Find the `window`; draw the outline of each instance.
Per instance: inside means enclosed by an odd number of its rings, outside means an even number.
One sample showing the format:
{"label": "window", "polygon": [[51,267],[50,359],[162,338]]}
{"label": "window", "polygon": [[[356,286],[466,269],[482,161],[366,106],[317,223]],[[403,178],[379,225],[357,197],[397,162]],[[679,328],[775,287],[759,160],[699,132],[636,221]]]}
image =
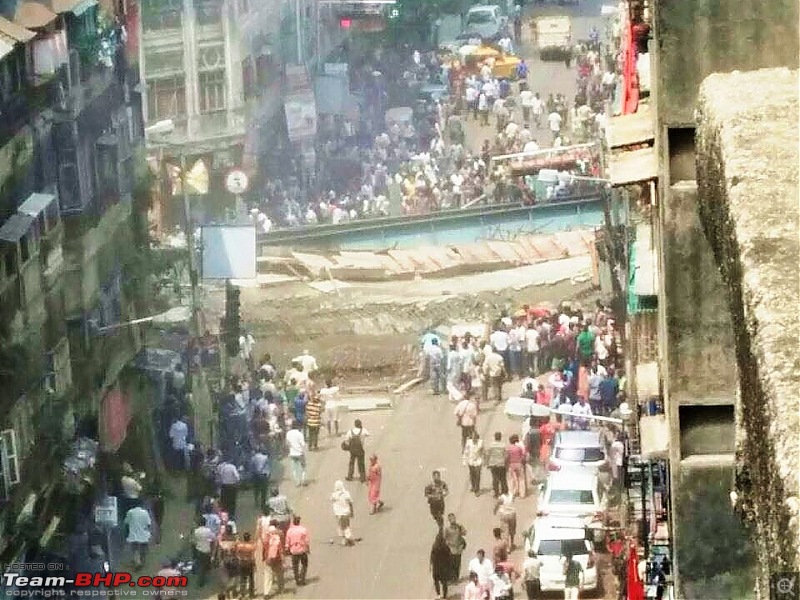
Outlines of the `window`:
{"label": "window", "polygon": [[0,431],[0,479],[2,479],[2,489],[0,489],[4,499],[9,498],[11,487],[20,481],[16,434],[13,429]]}
{"label": "window", "polygon": [[197,23],[200,25],[212,25],[220,23],[222,16],[222,0],[195,0],[195,10]]}
{"label": "window", "polygon": [[5,277],[11,279],[16,273],[14,255],[12,252],[6,252],[3,256],[3,264]]}
{"label": "window", "polygon": [[24,84],[26,75],[26,58],[24,45],[20,45],[15,49],[0,63],[0,97],[7,98],[21,90]]}
{"label": "window", "polygon": [[573,557],[588,554],[587,544],[585,539],[570,539],[566,540],[541,540],[538,547],[537,554],[541,556],[553,556],[560,557],[569,555]]}
{"label": "window", "polygon": [[225,75],[224,71],[213,71],[215,72],[200,73],[199,78],[200,102],[200,112],[205,113],[223,110],[226,108],[225,90]]}
{"label": "window", "polygon": [[604,454],[601,448],[562,448],[564,447],[556,449],[556,458],[569,462],[595,462],[604,460]]}
{"label": "window", "polygon": [[186,101],[185,78],[180,76],[150,80],[147,83],[148,109],[148,120],[153,121],[186,115]]}
{"label": "window", "polygon": [[98,143],[96,149],[96,159],[95,163],[96,171],[96,181],[97,189],[104,195],[112,194],[116,195],[118,191],[119,181],[118,175],[117,148],[115,145],[104,143]]}
{"label": "window", "polygon": [[554,504],[581,504],[594,505],[594,496],[591,490],[552,490],[549,499],[549,503]]}
{"label": "window", "polygon": [[182,25],[182,0],[142,0],[141,9],[141,17],[144,30],[180,29]]}
{"label": "window", "polygon": [[486,24],[493,23],[495,19],[493,13],[490,11],[475,11],[468,14],[467,25],[478,24]]}

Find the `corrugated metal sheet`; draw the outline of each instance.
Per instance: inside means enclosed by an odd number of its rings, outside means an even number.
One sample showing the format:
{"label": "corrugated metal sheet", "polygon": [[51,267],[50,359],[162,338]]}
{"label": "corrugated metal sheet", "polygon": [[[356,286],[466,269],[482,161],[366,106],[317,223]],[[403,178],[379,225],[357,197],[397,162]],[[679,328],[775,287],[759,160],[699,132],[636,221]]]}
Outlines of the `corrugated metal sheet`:
{"label": "corrugated metal sheet", "polygon": [[0,60],[6,56],[11,53],[14,49],[14,43],[9,43],[9,39],[4,36],[0,36]]}
{"label": "corrugated metal sheet", "polygon": [[20,214],[36,217],[41,213],[46,210],[49,205],[56,200],[55,196],[51,194],[35,193],[30,195],[26,201],[17,209]]}
{"label": "corrugated metal sheet", "polygon": [[25,42],[29,41],[35,37],[35,33],[1,16],[0,17],[0,34],[3,34],[8,37],[17,42]]}
{"label": "corrugated metal sheet", "polygon": [[34,218],[27,215],[15,214],[10,217],[0,229],[0,241],[15,244],[31,229]]}
{"label": "corrugated metal sheet", "polygon": [[24,28],[41,28],[45,27],[51,23],[57,18],[57,14],[44,5],[38,2],[27,1],[19,4],[14,17],[14,22]]}
{"label": "corrugated metal sheet", "polygon": [[658,172],[658,163],[655,148],[646,148],[611,155],[609,169],[612,186],[617,187],[656,179]]}
{"label": "corrugated metal sheet", "polygon": [[648,104],[640,104],[636,113],[611,118],[607,133],[608,147],[612,149],[650,142],[654,140],[654,123],[652,113]]}

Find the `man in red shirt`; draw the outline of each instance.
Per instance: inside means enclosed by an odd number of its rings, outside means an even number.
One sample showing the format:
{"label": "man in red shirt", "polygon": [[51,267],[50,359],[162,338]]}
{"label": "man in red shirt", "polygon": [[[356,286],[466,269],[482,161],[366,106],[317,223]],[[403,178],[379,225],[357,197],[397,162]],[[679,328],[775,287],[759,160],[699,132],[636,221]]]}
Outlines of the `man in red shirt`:
{"label": "man in red shirt", "polygon": [[308,566],[308,556],[310,552],[310,537],[306,528],[301,524],[301,520],[299,516],[294,516],[292,524],[287,530],[285,538],[285,544],[287,552],[291,555],[294,578],[297,586],[301,586],[305,585]]}

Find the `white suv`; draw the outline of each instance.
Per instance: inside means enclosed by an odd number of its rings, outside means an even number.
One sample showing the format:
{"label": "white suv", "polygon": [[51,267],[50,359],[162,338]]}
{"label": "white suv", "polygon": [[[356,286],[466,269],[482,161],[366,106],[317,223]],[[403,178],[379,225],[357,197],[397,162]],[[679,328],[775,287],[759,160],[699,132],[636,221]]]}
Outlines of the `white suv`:
{"label": "white suv", "polygon": [[570,518],[540,517],[536,519],[532,527],[532,536],[527,539],[525,546],[526,552],[533,550],[541,561],[540,581],[542,592],[562,591],[565,585],[564,560],[567,555],[571,555],[583,568],[583,589],[590,592],[598,588],[598,574],[593,543],[591,539],[591,534],[580,519]]}
{"label": "white suv", "polygon": [[580,518],[584,525],[592,529],[595,541],[603,540],[603,528],[605,524],[605,501],[600,490],[597,473],[589,469],[571,467],[550,473],[547,480],[541,487],[541,492],[538,501],[537,517],[547,517],[551,516]]}
{"label": "white suv", "polygon": [[499,39],[501,34],[507,23],[507,18],[503,15],[500,7],[496,5],[477,5],[469,9],[466,19],[466,31],[477,33],[482,39],[495,40]]}

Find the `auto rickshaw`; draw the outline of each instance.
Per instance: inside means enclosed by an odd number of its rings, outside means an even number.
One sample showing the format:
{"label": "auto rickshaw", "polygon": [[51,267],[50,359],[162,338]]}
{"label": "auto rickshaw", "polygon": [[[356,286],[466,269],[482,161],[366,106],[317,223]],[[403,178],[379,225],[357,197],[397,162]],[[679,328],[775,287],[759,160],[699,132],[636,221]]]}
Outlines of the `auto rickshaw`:
{"label": "auto rickshaw", "polygon": [[517,66],[521,63],[521,59],[516,56],[504,54],[496,58],[492,68],[493,76],[499,79],[506,79],[513,81],[517,79]]}

